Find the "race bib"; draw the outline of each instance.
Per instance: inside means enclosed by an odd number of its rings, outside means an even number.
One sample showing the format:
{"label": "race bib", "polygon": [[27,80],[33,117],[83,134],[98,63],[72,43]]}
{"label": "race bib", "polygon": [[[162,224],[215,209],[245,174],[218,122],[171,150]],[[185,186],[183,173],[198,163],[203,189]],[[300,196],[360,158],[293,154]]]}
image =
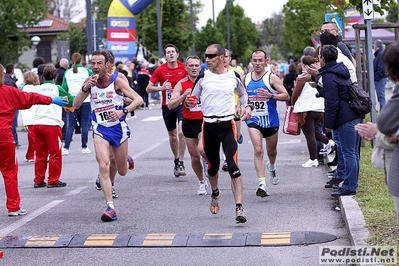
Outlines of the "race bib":
{"label": "race bib", "polygon": [[168,104],[172,96],[173,90],[167,90],[165,91],[166,97],[166,104]]}
{"label": "race bib", "polygon": [[110,112],[115,110],[115,105],[113,104],[109,105],[108,105],[96,108],[95,110],[95,114],[96,118],[98,124],[102,124],[103,125],[107,123],[111,125],[119,123],[119,121],[111,122],[108,121],[110,113]]}
{"label": "race bib", "polygon": [[197,98],[197,105],[191,108],[190,107],[190,111],[194,112],[195,111],[201,111],[201,102],[200,98]]}
{"label": "race bib", "polygon": [[268,114],[268,108],[267,103],[268,99],[264,97],[256,96],[249,96],[249,100],[253,103],[254,107],[254,109],[252,112],[252,116],[267,116]]}

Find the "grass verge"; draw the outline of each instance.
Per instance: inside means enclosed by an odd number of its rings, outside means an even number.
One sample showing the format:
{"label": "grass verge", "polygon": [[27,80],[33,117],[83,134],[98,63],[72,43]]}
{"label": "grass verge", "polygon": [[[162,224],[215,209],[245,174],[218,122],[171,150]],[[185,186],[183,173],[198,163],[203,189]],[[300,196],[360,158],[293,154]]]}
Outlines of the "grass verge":
{"label": "grass verge", "polygon": [[399,242],[399,228],[396,213],[392,196],[388,192],[387,186],[385,180],[384,171],[373,167],[371,161],[371,157],[372,149],[370,143],[366,143],[365,147],[361,147],[360,168],[359,180],[356,197],[365,218],[367,228],[370,234],[367,241],[369,245],[385,245],[398,246]]}

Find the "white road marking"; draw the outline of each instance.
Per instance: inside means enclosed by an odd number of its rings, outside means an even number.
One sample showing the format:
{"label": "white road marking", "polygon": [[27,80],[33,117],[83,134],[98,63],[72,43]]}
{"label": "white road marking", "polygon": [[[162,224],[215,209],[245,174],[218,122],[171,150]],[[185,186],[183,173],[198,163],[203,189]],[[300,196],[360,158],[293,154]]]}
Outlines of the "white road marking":
{"label": "white road marking", "polygon": [[81,186],[83,187],[79,187],[71,191],[64,195],[66,196],[70,196],[79,194],[79,193],[88,188],[88,186]]}
{"label": "white road marking", "polygon": [[[54,200],[42,207],[25,216],[20,217],[24,217],[19,220],[0,230],[0,236],[5,236],[9,234],[15,230],[21,227],[35,218],[49,210],[63,202],[65,200]],[[11,221],[11,219],[18,219],[18,217],[9,217]]]}
{"label": "white road marking", "polygon": [[162,119],[164,117],[160,116],[151,116],[142,120],[140,120],[144,122],[153,121],[157,121]]}

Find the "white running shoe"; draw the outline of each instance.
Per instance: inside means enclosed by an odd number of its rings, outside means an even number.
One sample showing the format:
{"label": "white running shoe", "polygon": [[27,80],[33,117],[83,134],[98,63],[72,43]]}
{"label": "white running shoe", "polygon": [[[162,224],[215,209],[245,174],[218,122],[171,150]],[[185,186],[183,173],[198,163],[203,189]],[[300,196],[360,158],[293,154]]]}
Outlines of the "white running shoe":
{"label": "white running shoe", "polygon": [[15,216],[26,215],[27,213],[28,212],[24,209],[20,209],[20,210],[13,212],[8,212],[8,216],[12,217]]}
{"label": "white running shoe", "polygon": [[64,148],[62,148],[62,155],[69,155],[69,150]]}
{"label": "white running shoe", "polygon": [[208,186],[206,179],[203,179],[205,180],[201,182],[200,180],[199,182],[198,195],[207,195],[207,191],[206,189]]}
{"label": "white running shoe", "polygon": [[82,148],[82,154],[87,154],[91,153],[90,149],[86,147],[87,148]]}
{"label": "white running shoe", "polygon": [[256,191],[256,196],[263,197],[265,197],[270,196],[270,195],[267,189],[266,183],[264,181],[260,181],[258,187]]}
{"label": "white running shoe", "polygon": [[277,173],[276,174],[276,169],[272,170],[270,168],[270,162],[267,162],[267,168],[269,172],[269,178],[271,182],[273,185],[277,185],[279,182],[279,177]]}
{"label": "white running shoe", "polygon": [[303,168],[305,168],[318,167],[319,164],[317,159],[313,160],[309,159],[308,161],[303,164],[302,165]]}

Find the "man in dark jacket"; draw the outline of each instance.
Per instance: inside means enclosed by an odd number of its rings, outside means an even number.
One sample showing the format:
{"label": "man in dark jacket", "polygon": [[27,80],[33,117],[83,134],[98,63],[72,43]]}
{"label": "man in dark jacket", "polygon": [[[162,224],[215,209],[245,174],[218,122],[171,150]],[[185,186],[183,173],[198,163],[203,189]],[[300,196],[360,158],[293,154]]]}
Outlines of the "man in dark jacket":
{"label": "man in dark jacket", "polygon": [[[18,87],[14,79],[13,78],[15,65],[14,67],[14,64],[9,63],[11,64],[7,64],[5,68],[6,72],[6,73],[4,76],[4,84],[15,88],[18,89]],[[19,144],[17,131],[18,123],[19,110],[15,110],[14,117],[12,125],[12,131],[14,138],[15,143],[17,148],[18,148],[22,145]]]}
{"label": "man in dark jacket", "polygon": [[380,112],[386,102],[385,97],[385,86],[387,82],[387,77],[385,68],[385,64],[383,62],[382,58],[383,48],[383,44],[381,40],[376,40],[374,43],[374,58],[373,62],[374,72],[374,80],[375,88],[378,100],[380,107]]}
{"label": "man in dark jacket", "polygon": [[349,104],[350,95],[348,86],[345,85],[351,83],[349,69],[342,63],[337,63],[338,51],[336,47],[332,45],[326,45],[321,48],[320,61],[322,66],[319,70],[319,74],[322,78],[323,86],[319,94],[325,98],[325,124],[326,132],[333,132],[334,141],[337,143],[338,163],[341,167],[337,168],[336,178],[344,181],[341,187],[334,191],[331,196],[336,197],[350,195],[355,195],[358,182],[358,176],[360,164],[359,159],[359,153],[360,137],[354,129],[355,125],[362,122],[363,116],[354,111]]}

